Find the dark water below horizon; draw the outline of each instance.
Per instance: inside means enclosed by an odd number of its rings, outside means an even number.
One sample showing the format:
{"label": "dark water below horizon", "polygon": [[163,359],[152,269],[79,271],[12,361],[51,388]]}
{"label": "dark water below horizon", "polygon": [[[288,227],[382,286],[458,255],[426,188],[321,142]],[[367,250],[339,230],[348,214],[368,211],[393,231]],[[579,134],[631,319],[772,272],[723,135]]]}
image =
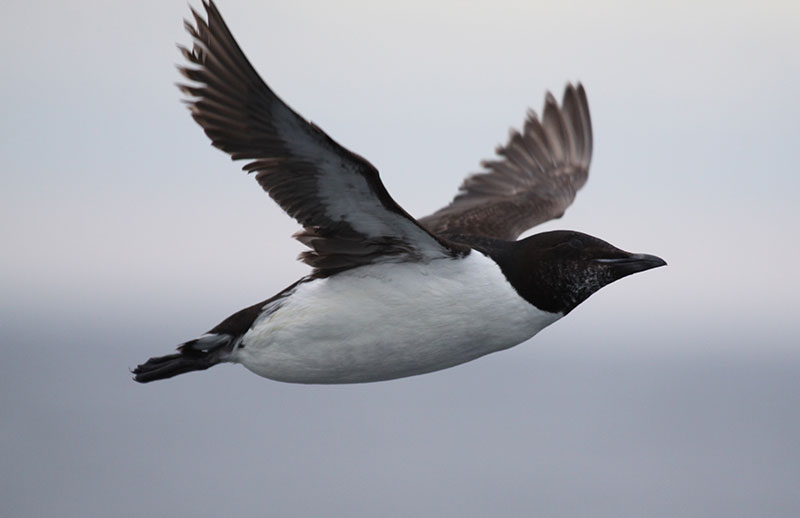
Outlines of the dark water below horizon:
{"label": "dark water below horizon", "polygon": [[35,317],[3,323],[4,360],[0,365],[0,449],[4,466],[0,479],[0,508],[4,517],[49,516],[418,516],[739,516],[800,516],[800,355],[788,347],[734,348],[682,347],[675,350],[652,344],[601,345],[546,332],[525,345],[446,371],[398,381],[354,386],[297,386],[264,380],[234,365],[143,386],[131,381],[127,369],[151,354],[168,352],[154,346],[171,333],[168,321],[142,329],[112,321],[38,323]]}

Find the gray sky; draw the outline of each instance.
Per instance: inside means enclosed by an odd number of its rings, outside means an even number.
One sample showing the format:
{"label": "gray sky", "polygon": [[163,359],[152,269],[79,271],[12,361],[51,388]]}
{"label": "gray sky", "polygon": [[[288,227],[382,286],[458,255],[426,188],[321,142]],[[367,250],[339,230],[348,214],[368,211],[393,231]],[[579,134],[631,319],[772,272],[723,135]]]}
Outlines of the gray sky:
{"label": "gray sky", "polygon": [[546,89],[559,96],[566,80],[581,80],[587,88],[597,143],[589,182],[563,219],[536,229],[569,228],[596,235],[623,248],[663,256],[670,266],[625,280],[601,291],[565,319],[522,346],[448,371],[394,382],[346,387],[306,387],[273,383],[231,365],[143,387],[131,382],[126,369],[204,331],[234,311],[271,295],[307,271],[292,258],[302,249],[288,237],[297,228],[229,158],[212,147],[178,101],[175,42],[189,43],[180,20],[189,14],[185,2],[11,2],[0,22],[0,235],[0,333],[6,356],[0,367],[0,512],[3,516],[264,515],[405,516],[409,515],[596,516],[791,516],[800,513],[800,353],[795,336],[798,241],[800,70],[797,2],[675,2],[660,7],[628,2],[294,2],[221,1],[219,6],[249,58],[280,96],[342,143],[375,163],[393,197],[413,215],[425,215],[450,199],[462,178],[522,121],[527,106],[540,111]]}

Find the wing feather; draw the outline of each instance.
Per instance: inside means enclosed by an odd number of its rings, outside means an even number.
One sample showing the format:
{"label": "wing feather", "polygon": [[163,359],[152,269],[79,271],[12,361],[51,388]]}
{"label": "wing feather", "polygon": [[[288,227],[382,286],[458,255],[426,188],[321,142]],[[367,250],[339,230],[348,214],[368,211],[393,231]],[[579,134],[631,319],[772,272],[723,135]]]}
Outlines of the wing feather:
{"label": "wing feather", "polygon": [[194,40],[192,48],[178,47],[186,62],[179,70],[190,83],[177,85],[189,97],[186,101],[195,120],[204,130],[214,146],[228,153],[235,160],[249,160],[242,169],[254,173],[259,184],[286,212],[306,228],[295,236],[312,249],[300,258],[317,269],[316,274],[325,275],[369,262],[423,260],[464,254],[468,249],[435,236],[404,211],[390,196],[381,182],[378,171],[365,159],[341,146],[315,125],[302,118],[274,94],[254,69],[241,50],[213,2],[204,1],[207,20],[192,8],[193,23],[185,22],[185,27]]}
{"label": "wing feather", "polygon": [[536,225],[561,216],[574,199],[576,193],[586,182],[592,154],[592,132],[588,104],[583,86],[567,84],[560,107],[551,93],[547,93],[541,122],[535,112],[529,110],[522,132],[512,131],[505,146],[498,146],[496,153],[499,158],[494,160],[484,160],[481,164],[486,171],[468,176],[462,184],[457,195],[449,205],[420,220],[431,232],[454,239],[460,236],[482,236],[496,239],[515,240],[524,231]]}

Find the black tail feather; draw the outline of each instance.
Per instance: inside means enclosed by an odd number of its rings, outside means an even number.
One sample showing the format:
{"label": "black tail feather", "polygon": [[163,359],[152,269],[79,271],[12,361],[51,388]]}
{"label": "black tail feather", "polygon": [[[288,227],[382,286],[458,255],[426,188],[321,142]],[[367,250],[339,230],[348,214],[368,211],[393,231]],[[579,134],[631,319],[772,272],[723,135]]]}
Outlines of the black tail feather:
{"label": "black tail feather", "polygon": [[146,362],[137,366],[132,372],[135,381],[142,383],[146,383],[157,380],[170,378],[177,375],[193,371],[205,370],[215,365],[220,362],[218,354],[212,352],[200,351],[192,351],[182,350],[181,352],[165,356],[151,358]]}

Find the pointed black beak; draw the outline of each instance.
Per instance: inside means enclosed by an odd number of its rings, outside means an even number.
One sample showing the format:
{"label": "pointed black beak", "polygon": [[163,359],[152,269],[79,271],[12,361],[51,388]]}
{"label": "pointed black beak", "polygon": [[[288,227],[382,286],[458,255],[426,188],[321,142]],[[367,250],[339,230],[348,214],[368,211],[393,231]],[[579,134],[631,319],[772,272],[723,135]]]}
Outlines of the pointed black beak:
{"label": "pointed black beak", "polygon": [[616,278],[621,278],[636,273],[663,266],[667,264],[664,260],[654,255],[642,254],[631,254],[626,257],[618,258],[603,258],[593,260],[597,263],[608,265]]}

